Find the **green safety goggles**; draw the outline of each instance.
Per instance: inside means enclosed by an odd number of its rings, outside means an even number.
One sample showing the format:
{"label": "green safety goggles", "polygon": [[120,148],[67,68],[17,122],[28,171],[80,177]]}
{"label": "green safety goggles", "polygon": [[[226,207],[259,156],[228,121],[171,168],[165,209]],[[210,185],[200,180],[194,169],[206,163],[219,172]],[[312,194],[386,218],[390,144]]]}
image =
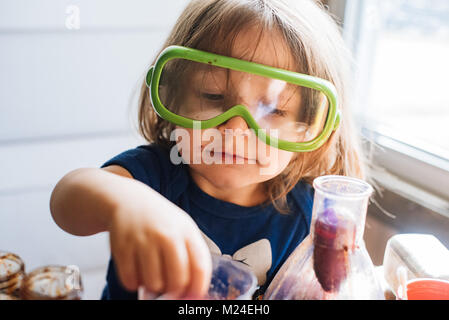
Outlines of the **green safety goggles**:
{"label": "green safety goggles", "polygon": [[160,117],[178,126],[186,128],[205,129],[216,127],[234,117],[240,116],[262,141],[271,146],[291,152],[306,152],[315,150],[322,146],[338,127],[340,122],[340,113],[337,106],[337,94],[334,85],[324,79],[234,58],[180,46],[169,46],[161,53],[156,62],[147,73],[146,83],[150,91],[150,98],[154,109]]}

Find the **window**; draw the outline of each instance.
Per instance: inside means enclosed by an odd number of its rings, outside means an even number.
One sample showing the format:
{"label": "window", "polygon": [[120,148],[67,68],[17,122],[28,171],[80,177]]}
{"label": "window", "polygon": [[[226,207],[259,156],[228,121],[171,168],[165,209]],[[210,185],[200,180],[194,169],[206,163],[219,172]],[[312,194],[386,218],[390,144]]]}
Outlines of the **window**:
{"label": "window", "polygon": [[356,112],[364,130],[388,151],[377,158],[381,165],[398,176],[440,196],[449,200],[449,0],[347,0],[344,21],[344,34],[354,54],[356,62]]}

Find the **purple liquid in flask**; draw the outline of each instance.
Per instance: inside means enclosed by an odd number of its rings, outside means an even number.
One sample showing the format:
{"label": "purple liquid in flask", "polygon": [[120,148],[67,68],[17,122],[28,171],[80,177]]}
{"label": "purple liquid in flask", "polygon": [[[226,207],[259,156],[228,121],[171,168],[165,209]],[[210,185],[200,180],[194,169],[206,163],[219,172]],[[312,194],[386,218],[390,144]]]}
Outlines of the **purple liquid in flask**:
{"label": "purple liquid in flask", "polygon": [[337,291],[340,287],[341,282],[345,280],[349,272],[349,258],[350,250],[354,249],[355,224],[349,219],[347,219],[343,216],[339,216],[334,208],[330,207],[325,209],[323,213],[317,218],[315,225],[313,262],[315,274],[319,283],[326,292],[332,292]]}

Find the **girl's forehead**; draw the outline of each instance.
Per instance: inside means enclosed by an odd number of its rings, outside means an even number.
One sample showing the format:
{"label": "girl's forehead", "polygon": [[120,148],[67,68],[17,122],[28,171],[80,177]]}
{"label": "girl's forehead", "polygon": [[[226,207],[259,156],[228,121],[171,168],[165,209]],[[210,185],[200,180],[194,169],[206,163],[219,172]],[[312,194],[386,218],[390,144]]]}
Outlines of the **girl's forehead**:
{"label": "girl's forehead", "polygon": [[262,31],[255,27],[240,31],[234,40],[231,51],[231,55],[236,58],[288,70],[295,71],[294,60],[292,53],[285,40],[278,30]]}

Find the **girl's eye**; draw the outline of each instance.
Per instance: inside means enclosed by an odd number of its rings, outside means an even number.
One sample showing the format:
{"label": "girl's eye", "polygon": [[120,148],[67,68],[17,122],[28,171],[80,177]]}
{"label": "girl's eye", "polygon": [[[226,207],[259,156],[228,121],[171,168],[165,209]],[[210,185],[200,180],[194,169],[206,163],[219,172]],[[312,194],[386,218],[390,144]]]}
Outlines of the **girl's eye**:
{"label": "girl's eye", "polygon": [[219,101],[224,99],[224,95],[220,94],[214,94],[206,93],[202,93],[201,96],[206,99],[209,100],[215,101]]}
{"label": "girl's eye", "polygon": [[288,112],[284,110],[278,109],[274,109],[270,111],[270,114],[276,115],[282,117],[286,117],[288,114]]}

